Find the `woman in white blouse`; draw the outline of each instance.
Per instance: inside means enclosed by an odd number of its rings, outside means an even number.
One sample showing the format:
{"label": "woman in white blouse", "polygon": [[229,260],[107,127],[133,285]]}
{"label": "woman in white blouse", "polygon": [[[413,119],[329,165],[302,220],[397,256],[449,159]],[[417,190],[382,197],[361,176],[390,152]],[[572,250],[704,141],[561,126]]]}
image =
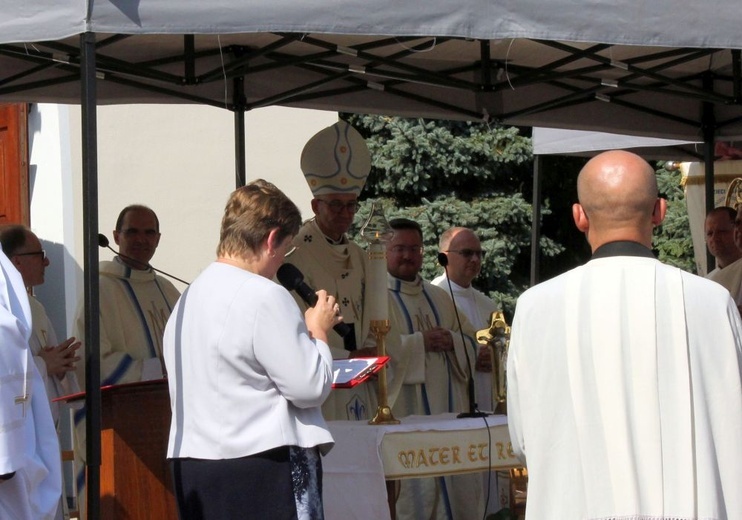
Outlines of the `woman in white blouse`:
{"label": "woman in white blouse", "polygon": [[206,268],[180,298],[165,328],[164,351],[172,410],[168,455],[173,475],[180,520],[205,519],[322,519],[320,455],[330,450],[333,441],[319,409],[332,388],[332,359],[327,343],[327,331],[340,321],[335,298],[319,290],[317,305],[302,315],[290,293],[272,280],[302,222],[299,210],[279,189],[267,182],[259,179],[233,192],[224,211],[216,261]]}

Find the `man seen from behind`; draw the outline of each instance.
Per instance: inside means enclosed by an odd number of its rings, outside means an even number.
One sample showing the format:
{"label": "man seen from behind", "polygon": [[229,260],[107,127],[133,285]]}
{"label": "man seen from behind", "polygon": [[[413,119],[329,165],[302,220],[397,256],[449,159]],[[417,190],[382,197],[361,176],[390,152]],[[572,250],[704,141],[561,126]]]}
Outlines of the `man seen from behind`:
{"label": "man seen from behind", "polygon": [[529,482],[526,518],[637,519],[734,519],[742,513],[742,346],[742,323],[729,293],[717,284],[659,262],[651,253],[653,228],[663,221],[667,203],[659,198],[654,170],[640,157],[624,151],[609,151],[592,158],[581,171],[577,185],[579,202],[572,207],[575,224],[586,236],[593,252],[590,262],[528,290],[519,298],[513,321],[508,362],[508,421],[513,448],[528,466]]}

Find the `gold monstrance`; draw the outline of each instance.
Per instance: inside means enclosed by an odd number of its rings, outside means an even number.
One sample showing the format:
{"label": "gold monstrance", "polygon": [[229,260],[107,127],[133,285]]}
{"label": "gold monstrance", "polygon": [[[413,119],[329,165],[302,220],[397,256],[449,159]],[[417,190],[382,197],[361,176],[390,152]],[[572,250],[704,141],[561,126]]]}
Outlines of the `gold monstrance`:
{"label": "gold monstrance", "polygon": [[488,329],[480,330],[476,332],[476,339],[479,344],[489,346],[492,350],[493,359],[492,370],[494,393],[494,401],[496,404],[494,412],[503,415],[507,413],[506,396],[507,385],[506,380],[506,371],[507,357],[510,335],[510,327],[505,320],[504,314],[500,311],[496,311],[491,314],[490,319],[490,325]]}

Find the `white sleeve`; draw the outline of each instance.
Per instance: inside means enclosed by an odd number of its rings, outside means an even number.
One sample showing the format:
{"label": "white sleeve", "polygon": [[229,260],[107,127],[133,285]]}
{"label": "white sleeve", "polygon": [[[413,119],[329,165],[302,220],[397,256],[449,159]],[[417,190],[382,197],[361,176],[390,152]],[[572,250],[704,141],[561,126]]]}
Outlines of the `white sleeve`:
{"label": "white sleeve", "polygon": [[266,293],[257,316],[254,340],[254,350],[256,358],[283,396],[299,408],[307,408],[319,406],[323,403],[331,391],[332,379],[332,358],[329,347],[322,341],[312,339],[299,309],[292,297],[284,288],[277,285]]}

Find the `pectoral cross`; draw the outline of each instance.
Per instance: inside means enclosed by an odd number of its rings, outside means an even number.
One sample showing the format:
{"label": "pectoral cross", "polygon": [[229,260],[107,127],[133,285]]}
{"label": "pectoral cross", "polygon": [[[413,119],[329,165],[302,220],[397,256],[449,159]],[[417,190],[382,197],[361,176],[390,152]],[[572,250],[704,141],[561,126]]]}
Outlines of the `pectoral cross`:
{"label": "pectoral cross", "polygon": [[23,406],[22,410],[23,416],[25,419],[26,413],[26,405],[28,402],[30,397],[26,392],[23,396],[19,396],[15,397],[14,402],[15,404],[19,404]]}

